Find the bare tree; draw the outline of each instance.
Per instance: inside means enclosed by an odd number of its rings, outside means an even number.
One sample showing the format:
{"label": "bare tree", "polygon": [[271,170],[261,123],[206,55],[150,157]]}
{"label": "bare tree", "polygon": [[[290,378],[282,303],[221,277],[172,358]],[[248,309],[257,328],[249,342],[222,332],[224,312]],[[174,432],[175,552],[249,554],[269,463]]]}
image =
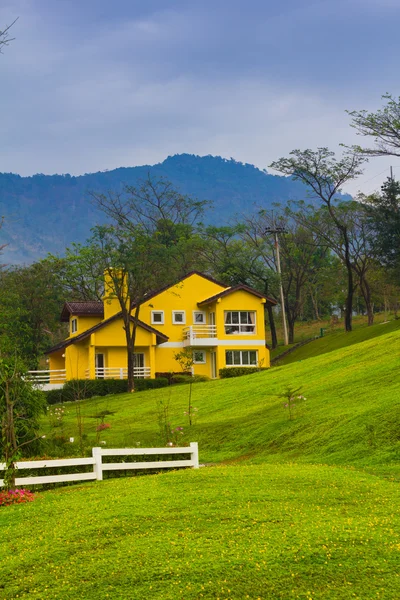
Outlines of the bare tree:
{"label": "bare tree", "polygon": [[12,27],[16,22],[19,19],[15,19],[11,24],[5,27],[5,29],[1,30],[0,31],[0,53],[2,53],[3,48],[9,44],[9,43],[15,39],[10,37],[10,31]]}
{"label": "bare tree", "polygon": [[315,151],[309,150],[295,150],[291,152],[289,158],[282,158],[272,163],[270,167],[305,184],[308,188],[308,196],[326,206],[330,218],[341,238],[343,246],[343,259],[347,273],[347,293],[345,315],[345,331],[352,331],[352,318],[354,286],[353,268],[352,264],[348,224],[336,207],[340,197],[340,190],[343,184],[356,178],[362,173],[361,165],[366,159],[360,155],[347,153],[340,159],[336,159],[334,153],[327,148],[319,148]]}

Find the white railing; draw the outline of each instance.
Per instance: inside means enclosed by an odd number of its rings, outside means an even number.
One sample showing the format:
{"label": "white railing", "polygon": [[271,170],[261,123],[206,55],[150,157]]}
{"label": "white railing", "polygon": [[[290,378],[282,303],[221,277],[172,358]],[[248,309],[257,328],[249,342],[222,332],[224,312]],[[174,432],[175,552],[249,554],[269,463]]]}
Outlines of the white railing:
{"label": "white railing", "polygon": [[[96,378],[100,378],[127,379],[127,368],[123,367],[96,367],[95,372]],[[134,367],[134,378],[150,378],[151,374],[150,367]],[[89,373],[90,372],[86,371],[87,378],[89,377]]]}
{"label": "white railing", "polygon": [[51,383],[63,383],[66,379],[66,369],[60,369],[58,370],[36,370],[28,371],[29,376],[29,380],[35,383],[44,383],[42,384]]}
{"label": "white railing", "polygon": [[[189,467],[199,469],[198,442],[192,442],[189,447],[145,448],[141,449],[137,448],[104,449],[100,447],[92,448],[92,457],[84,458],[59,459],[32,461],[20,461],[16,463],[17,470],[28,469],[53,468],[80,466],[92,466],[92,470],[84,473],[66,473],[53,475],[16,477],[16,486],[27,486],[52,483],[95,480],[103,480],[103,471],[130,470],[161,469]],[[141,461],[110,463],[104,463],[102,458],[106,456],[138,456],[161,455],[190,455],[190,459],[164,460],[149,462]],[[0,471],[5,471],[5,464],[0,462]],[[3,479],[0,479],[0,488],[4,485]]]}
{"label": "white railing", "polygon": [[216,337],[217,331],[215,325],[199,325],[197,326],[191,326],[183,328],[183,337],[184,345],[213,345]]}

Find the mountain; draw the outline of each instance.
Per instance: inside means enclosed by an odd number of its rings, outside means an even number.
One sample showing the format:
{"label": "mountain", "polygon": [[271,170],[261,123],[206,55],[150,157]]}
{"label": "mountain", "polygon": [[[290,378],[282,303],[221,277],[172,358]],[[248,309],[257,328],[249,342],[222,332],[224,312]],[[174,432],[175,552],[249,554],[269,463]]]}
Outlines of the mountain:
{"label": "mountain", "polygon": [[204,223],[225,224],[237,213],[248,213],[260,207],[270,209],[273,203],[302,198],[306,195],[304,186],[286,177],[272,175],[251,165],[218,157],[183,154],[169,157],[160,164],[125,168],[79,176],[39,174],[25,178],[15,174],[0,174],[0,213],[6,218],[0,234],[0,244],[8,243],[1,258],[2,263],[28,263],[43,257],[49,252],[62,254],[65,248],[73,242],[84,242],[90,234],[90,229],[96,224],[105,222],[105,216],[93,207],[88,196],[89,191],[102,192],[123,190],[124,185],[135,185],[149,173],[154,177],[164,176],[181,192],[199,200],[211,200],[214,207],[208,211],[204,218]]}

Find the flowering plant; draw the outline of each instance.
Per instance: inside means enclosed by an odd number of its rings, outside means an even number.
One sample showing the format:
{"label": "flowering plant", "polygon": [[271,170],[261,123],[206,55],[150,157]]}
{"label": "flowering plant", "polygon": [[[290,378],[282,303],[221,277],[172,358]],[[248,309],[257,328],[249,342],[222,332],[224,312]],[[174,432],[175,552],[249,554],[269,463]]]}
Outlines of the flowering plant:
{"label": "flowering plant", "polygon": [[20,489],[14,489],[16,490],[2,491],[0,493],[0,506],[6,506],[14,504],[19,504],[33,501],[35,497],[33,493],[28,490]]}
{"label": "flowering plant", "polygon": [[282,398],[285,398],[283,405],[288,411],[289,420],[293,420],[294,416],[295,409],[297,408],[299,403],[303,402],[307,399],[301,394],[300,395],[301,388],[294,388],[288,387],[281,395]]}
{"label": "flowering plant", "polygon": [[99,432],[110,428],[111,427],[109,423],[101,423],[96,427],[96,431]]}

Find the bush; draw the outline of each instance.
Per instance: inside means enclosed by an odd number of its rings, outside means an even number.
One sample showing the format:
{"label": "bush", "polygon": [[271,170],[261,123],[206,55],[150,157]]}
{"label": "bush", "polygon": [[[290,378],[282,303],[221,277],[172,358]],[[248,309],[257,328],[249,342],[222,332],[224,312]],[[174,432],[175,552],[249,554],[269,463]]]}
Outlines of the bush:
{"label": "bush", "polygon": [[220,378],[229,378],[241,376],[251,374],[258,372],[267,370],[267,367],[226,367],[228,368],[223,368],[219,370],[219,374]]}
{"label": "bush", "polygon": [[192,375],[180,374],[176,374],[178,375],[175,375],[171,378],[170,383],[171,385],[176,384],[187,384],[194,381]]}
{"label": "bush", "polygon": [[202,375],[195,375],[192,377],[193,383],[197,383],[210,381],[210,379],[208,376]]}
{"label": "bush", "polygon": [[[63,388],[45,392],[48,404],[54,404],[73,401],[80,399],[90,398],[94,396],[103,396],[111,394],[127,393],[127,380],[115,379],[96,379],[94,380],[71,380],[65,383]],[[135,379],[135,387],[137,391],[143,391],[168,386],[169,383],[167,378],[158,378],[154,379]]]}
{"label": "bush", "polygon": [[169,384],[173,383],[172,380],[173,378],[178,377],[178,378],[182,376],[190,377],[191,379],[192,375],[191,372],[185,372],[179,371],[181,372],[156,372],[155,375],[156,378],[165,378],[167,379]]}

